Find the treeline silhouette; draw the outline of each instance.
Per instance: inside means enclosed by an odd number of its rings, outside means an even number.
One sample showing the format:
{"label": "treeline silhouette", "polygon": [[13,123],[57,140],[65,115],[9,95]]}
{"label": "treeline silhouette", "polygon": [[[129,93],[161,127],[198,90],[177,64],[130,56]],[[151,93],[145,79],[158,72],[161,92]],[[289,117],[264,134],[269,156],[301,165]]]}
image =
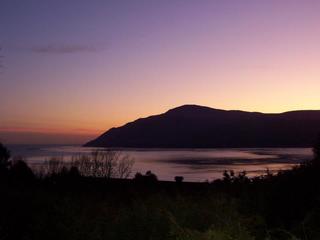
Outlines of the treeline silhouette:
{"label": "treeline silhouette", "polygon": [[128,178],[131,173],[134,160],[127,155],[125,155],[118,151],[110,150],[103,150],[105,151],[97,150],[99,151],[94,151],[89,154],[81,154],[73,156],[72,157],[71,161],[67,162],[63,160],[63,157],[54,157],[46,161],[37,168],[36,171],[40,177],[49,177],[55,175],[64,174],[68,174],[82,176],[89,176],[95,178],[102,178],[106,179],[117,178]]}
{"label": "treeline silhouette", "polygon": [[99,151],[94,151],[90,154],[81,154],[73,156],[72,157],[71,161],[64,161],[62,157],[53,157],[48,160],[45,160],[42,164],[34,166],[30,168],[23,157],[14,157],[11,161],[9,150],[0,143],[0,164],[1,178],[14,181],[20,179],[28,180],[37,179],[39,180],[55,178],[66,177],[72,178],[85,177],[108,179],[116,178],[125,179],[129,177],[131,173],[134,160],[118,151],[109,150]]}
{"label": "treeline silhouette", "polygon": [[[127,178],[132,171],[133,160],[115,151],[95,152],[86,156],[77,156],[67,163],[58,158],[50,160],[37,169],[31,169],[22,158],[10,158],[10,153],[1,143],[0,148],[0,192],[0,239],[173,239],[254,240],[316,240],[320,239],[320,137],[313,148],[314,158],[291,169],[273,174],[267,171],[264,175],[248,179],[246,172],[235,173],[231,171],[224,171],[223,178],[210,182],[196,183],[184,182],[182,176],[175,176],[176,182],[159,181],[156,175],[150,171],[144,174],[138,173],[131,179]],[[127,169],[123,175],[123,169]]]}

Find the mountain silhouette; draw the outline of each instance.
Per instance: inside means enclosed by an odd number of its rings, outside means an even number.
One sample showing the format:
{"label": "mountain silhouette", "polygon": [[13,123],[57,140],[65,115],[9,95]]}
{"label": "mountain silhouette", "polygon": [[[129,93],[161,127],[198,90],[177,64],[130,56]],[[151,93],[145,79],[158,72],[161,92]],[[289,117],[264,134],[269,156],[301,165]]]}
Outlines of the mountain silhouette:
{"label": "mountain silhouette", "polygon": [[162,114],[139,119],[135,121],[128,123],[121,127],[111,129],[100,136],[84,145],[90,147],[119,147],[152,148],[200,148],[243,147],[311,147],[316,137],[320,131],[320,111],[312,110],[294,111],[275,114],[268,114],[256,112],[249,112],[233,110],[229,111],[194,105],[185,105],[172,109]]}

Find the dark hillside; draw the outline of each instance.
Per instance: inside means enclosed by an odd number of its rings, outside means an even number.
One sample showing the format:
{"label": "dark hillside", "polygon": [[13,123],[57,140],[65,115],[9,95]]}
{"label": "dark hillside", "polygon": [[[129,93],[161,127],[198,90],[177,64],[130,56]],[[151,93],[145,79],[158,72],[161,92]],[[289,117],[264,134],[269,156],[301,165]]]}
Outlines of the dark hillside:
{"label": "dark hillside", "polygon": [[85,144],[85,146],[100,147],[112,147],[175,148],[202,148],[225,147],[310,147],[315,138],[315,133],[320,132],[320,111],[295,111],[278,114],[266,114],[254,112],[234,111],[228,111],[193,105],[185,105],[180,107],[172,109],[162,114],[136,120],[118,128],[113,128],[103,134],[97,138]]}

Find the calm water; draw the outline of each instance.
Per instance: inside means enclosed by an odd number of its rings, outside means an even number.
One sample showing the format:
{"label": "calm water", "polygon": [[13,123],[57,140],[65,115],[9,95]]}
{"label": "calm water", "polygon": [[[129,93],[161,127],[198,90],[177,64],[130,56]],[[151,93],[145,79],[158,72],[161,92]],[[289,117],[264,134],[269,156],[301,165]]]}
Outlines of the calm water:
{"label": "calm water", "polygon": [[[146,172],[148,169],[155,173],[162,180],[173,180],[174,176],[184,176],[186,181],[202,181],[215,179],[221,177],[224,170],[235,170],[236,172],[244,170],[251,176],[262,174],[268,169],[272,171],[276,171],[282,169],[288,169],[294,165],[311,158],[312,152],[310,148],[251,148],[249,149],[150,149],[122,149],[123,154],[127,154],[135,160],[133,172]],[[73,155],[89,153],[98,148],[85,148],[78,146],[46,145],[12,145],[8,146],[11,151],[13,156],[22,156],[26,157],[29,164],[39,164],[53,156],[63,156],[64,161],[69,161]]]}

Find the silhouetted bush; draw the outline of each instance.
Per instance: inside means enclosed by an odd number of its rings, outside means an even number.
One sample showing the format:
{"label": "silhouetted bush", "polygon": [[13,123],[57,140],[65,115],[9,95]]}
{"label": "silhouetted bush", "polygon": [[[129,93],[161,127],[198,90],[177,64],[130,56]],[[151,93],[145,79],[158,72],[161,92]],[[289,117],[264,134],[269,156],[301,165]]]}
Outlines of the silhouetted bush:
{"label": "silhouetted bush", "polygon": [[[133,181],[116,179],[108,181],[99,181],[100,176],[121,176],[118,161],[105,160],[115,155],[101,156],[95,152],[95,156],[87,155],[74,159],[83,161],[77,165],[59,158],[49,160],[43,168],[52,175],[47,179],[38,179],[34,185],[8,184],[1,182],[0,195],[0,239],[45,239],[49,240],[64,239],[137,239],[141,240],[154,239],[238,240],[320,240],[320,193],[319,170],[311,160],[289,170],[281,171],[277,174],[273,174],[269,171],[263,176],[248,178],[245,172],[225,171],[221,180],[210,183],[197,183],[181,182],[180,184],[158,181],[157,176],[149,170],[146,174],[136,173]],[[18,179],[31,173],[23,159],[14,159],[8,169]],[[102,169],[100,164],[107,164],[108,168]],[[175,180],[180,181],[182,177],[176,175]],[[97,178],[90,176],[94,171]],[[107,170],[111,166],[114,170]]]}
{"label": "silhouetted bush", "polygon": [[44,177],[56,176],[56,175],[60,174],[63,170],[63,168],[66,168],[68,164],[65,161],[64,163],[63,157],[53,157],[48,160],[45,160],[37,170],[37,175]]}
{"label": "silhouetted bush", "polygon": [[142,174],[139,172],[138,171],[135,175],[134,179],[137,180],[141,180],[143,178],[143,174]]}
{"label": "silhouetted bush", "polygon": [[8,169],[10,165],[10,160],[9,162],[10,156],[10,152],[1,142],[0,144],[0,171],[6,170]]}
{"label": "silhouetted bush", "polygon": [[71,161],[64,161],[63,157],[54,157],[44,162],[38,170],[38,174],[36,175],[49,177],[52,176],[63,176],[72,174],[86,177],[103,178],[109,179],[114,178],[118,178],[125,179],[129,177],[131,173],[134,162],[129,156],[117,151],[108,150],[104,151],[95,151],[88,155],[86,154],[76,155],[72,157]]}
{"label": "silhouetted bush", "polygon": [[152,173],[150,170],[146,172],[145,176],[148,180],[149,181],[155,182],[159,180],[158,179],[156,175],[157,174]]}
{"label": "silhouetted bush", "polygon": [[150,183],[157,182],[158,180],[157,176],[149,170],[150,171],[147,171],[145,175],[144,175],[140,173],[139,172],[135,174],[134,180],[140,182]]}
{"label": "silhouetted bush", "polygon": [[118,151],[108,150],[103,151],[95,151],[88,155],[81,155],[73,156],[70,165],[76,167],[79,171],[82,176],[86,176],[99,177],[108,179],[113,178],[120,178],[125,179],[129,177],[131,173],[134,162],[135,161],[128,156],[129,155],[125,155]]}
{"label": "silhouetted bush", "polygon": [[80,173],[77,167],[73,166],[72,166],[69,171],[68,174],[71,178],[78,178],[80,175]]}
{"label": "silhouetted bush", "polygon": [[35,179],[35,176],[33,172],[22,157],[17,157],[13,159],[12,162],[10,169],[10,174],[11,178],[15,181],[25,182],[29,182]]}
{"label": "silhouetted bush", "polygon": [[243,183],[250,182],[250,180],[247,176],[247,175],[246,171],[242,171],[240,172],[236,175],[234,171],[232,170],[229,171],[225,170],[223,174],[223,179],[222,181],[226,183]]}
{"label": "silhouetted bush", "polygon": [[183,176],[175,176],[175,178],[174,178],[177,183],[179,183],[183,182],[184,178]]}

